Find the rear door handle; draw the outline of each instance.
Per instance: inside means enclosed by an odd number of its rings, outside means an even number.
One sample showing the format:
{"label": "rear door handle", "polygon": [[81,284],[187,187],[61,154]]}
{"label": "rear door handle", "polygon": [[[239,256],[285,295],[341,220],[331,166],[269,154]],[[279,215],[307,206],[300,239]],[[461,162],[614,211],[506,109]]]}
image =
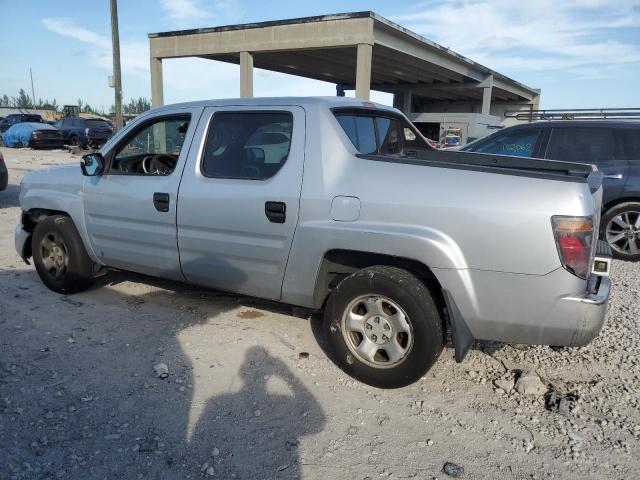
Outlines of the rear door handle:
{"label": "rear door handle", "polygon": [[613,179],[620,180],[624,177],[623,176],[622,174],[607,174],[609,175],[604,175],[604,177],[602,178],[609,179]]}
{"label": "rear door handle", "polygon": [[285,223],[286,217],[286,204],[283,202],[267,201],[265,204],[265,214],[271,223]]}
{"label": "rear door handle", "polygon": [[170,204],[170,197],[168,193],[155,192],[153,195],[153,202],[155,207],[157,211],[162,212],[168,212]]}

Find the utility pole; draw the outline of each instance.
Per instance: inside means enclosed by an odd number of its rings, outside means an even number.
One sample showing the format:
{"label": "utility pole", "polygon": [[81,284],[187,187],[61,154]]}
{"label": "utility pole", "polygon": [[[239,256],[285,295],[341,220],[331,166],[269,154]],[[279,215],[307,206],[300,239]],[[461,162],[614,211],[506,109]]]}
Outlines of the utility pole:
{"label": "utility pole", "polygon": [[115,100],[115,125],[116,131],[122,128],[122,90],[121,77],[120,54],[117,6],[117,0],[110,0],[111,10],[112,43],[113,47],[113,70],[114,78]]}
{"label": "utility pole", "polygon": [[36,107],[36,99],[34,91],[34,86],[33,81],[32,70],[30,66],[30,75],[32,91],[33,105],[34,110]]}

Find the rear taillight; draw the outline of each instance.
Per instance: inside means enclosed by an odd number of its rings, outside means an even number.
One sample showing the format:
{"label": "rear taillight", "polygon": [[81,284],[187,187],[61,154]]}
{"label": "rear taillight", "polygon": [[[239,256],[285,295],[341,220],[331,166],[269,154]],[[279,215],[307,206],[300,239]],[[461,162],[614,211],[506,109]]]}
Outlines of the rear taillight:
{"label": "rear taillight", "polygon": [[586,279],[590,271],[590,264],[594,232],[593,222],[591,217],[580,217],[554,216],[552,219],[552,224],[558,250],[562,264],[568,270],[581,278]]}

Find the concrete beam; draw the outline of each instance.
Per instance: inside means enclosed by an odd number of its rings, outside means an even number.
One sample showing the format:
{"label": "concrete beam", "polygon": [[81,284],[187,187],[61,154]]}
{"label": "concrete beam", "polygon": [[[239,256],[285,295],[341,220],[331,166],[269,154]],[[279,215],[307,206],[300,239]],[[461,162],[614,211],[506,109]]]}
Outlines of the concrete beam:
{"label": "concrete beam", "polygon": [[483,80],[485,76],[481,71],[469,68],[469,66],[456,61],[452,58],[434,50],[430,50],[417,43],[393,34],[386,30],[376,28],[374,32],[374,38],[375,44],[415,57],[416,59],[424,61],[442,68],[448,71],[453,72],[464,77],[479,81]]}
{"label": "concrete beam", "polygon": [[150,37],[150,53],[152,57],[162,58],[199,56],[234,53],[241,51],[261,52],[266,51],[281,51],[317,48],[330,48],[344,46],[351,46],[363,43],[373,44],[373,18],[358,18],[356,19],[342,19],[319,22],[281,25],[264,28],[257,28],[157,37]]}
{"label": "concrete beam", "polygon": [[151,101],[152,107],[159,107],[164,104],[163,91],[163,78],[162,59],[154,57],[150,57],[151,94]]}
{"label": "concrete beam", "polygon": [[418,81],[432,80],[437,80],[445,82],[457,81],[462,82],[465,80],[465,76],[442,68],[433,64],[425,64],[419,61],[404,52],[399,51],[387,48],[382,45],[374,45],[374,59],[384,64],[395,65],[406,70]]}
{"label": "concrete beam", "polygon": [[248,98],[253,97],[253,55],[243,50],[240,54],[240,98]]}
{"label": "concrete beam", "polygon": [[355,97],[364,100],[369,100],[370,96],[371,73],[372,61],[372,44],[360,43],[357,47],[356,86]]}
{"label": "concrete beam", "polygon": [[495,77],[493,81],[493,86],[500,89],[504,90],[526,100],[530,101],[535,100],[536,94],[525,88],[509,83],[507,83]]}

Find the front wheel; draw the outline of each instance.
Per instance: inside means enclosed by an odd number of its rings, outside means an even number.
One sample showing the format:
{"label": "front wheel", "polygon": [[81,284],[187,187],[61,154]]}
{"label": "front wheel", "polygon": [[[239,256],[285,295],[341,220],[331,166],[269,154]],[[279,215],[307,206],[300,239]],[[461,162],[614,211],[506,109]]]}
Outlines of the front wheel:
{"label": "front wheel", "polygon": [[601,221],[601,238],[605,240],[611,246],[614,258],[630,261],[640,261],[640,202],[625,202],[613,207],[603,214]]}
{"label": "front wheel", "polygon": [[93,282],[93,263],[86,252],[82,240],[71,219],[66,216],[58,215],[48,217],[38,222],[32,236],[32,249],[34,263],[38,274],[44,284],[53,291],[64,294],[76,293],[87,289]]}
{"label": "front wheel", "polygon": [[324,328],[329,346],[338,365],[349,375],[367,384],[382,388],[394,388],[406,386],[421,378],[435,362],[443,348],[442,319],[434,299],[425,285],[411,273],[395,267],[383,266],[373,266],[356,272],[342,281],[332,292],[325,309]]}

